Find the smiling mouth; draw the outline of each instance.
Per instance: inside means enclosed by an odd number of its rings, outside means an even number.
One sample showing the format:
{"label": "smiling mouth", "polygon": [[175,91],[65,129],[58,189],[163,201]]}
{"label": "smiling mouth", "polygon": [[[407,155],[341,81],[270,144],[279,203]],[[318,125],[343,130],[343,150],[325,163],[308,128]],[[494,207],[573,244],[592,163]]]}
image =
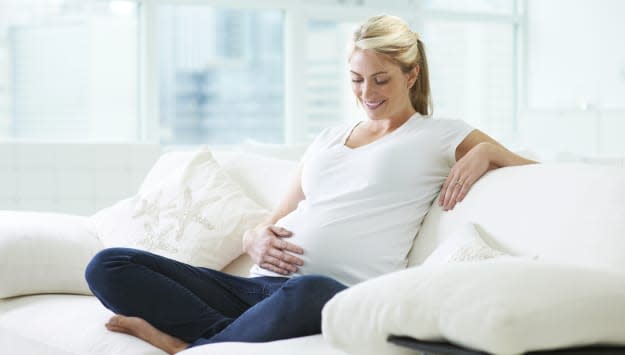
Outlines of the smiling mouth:
{"label": "smiling mouth", "polygon": [[378,101],[363,101],[366,107],[370,110],[374,110],[376,109],[386,102],[386,100],[382,100]]}

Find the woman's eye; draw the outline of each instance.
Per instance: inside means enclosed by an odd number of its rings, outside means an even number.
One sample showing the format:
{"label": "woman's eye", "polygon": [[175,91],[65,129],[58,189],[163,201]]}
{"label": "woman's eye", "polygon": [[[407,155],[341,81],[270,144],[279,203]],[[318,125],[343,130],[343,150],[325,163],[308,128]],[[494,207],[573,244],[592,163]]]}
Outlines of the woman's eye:
{"label": "woman's eye", "polygon": [[353,78],[352,77],[352,82],[355,83],[359,83],[363,81],[363,79]]}
{"label": "woman's eye", "polygon": [[383,85],[389,82],[389,80],[387,79],[383,79],[385,80],[376,80],[376,84],[381,85]]}

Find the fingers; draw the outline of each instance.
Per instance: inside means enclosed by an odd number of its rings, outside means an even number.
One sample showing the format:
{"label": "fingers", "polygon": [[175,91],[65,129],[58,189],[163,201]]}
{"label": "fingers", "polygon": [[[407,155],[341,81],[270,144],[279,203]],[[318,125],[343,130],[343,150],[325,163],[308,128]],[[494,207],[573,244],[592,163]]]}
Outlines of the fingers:
{"label": "fingers", "polygon": [[282,250],[286,250],[297,254],[303,254],[303,249],[300,247],[285,240],[281,238],[274,238],[273,241],[273,246],[278,249]]}
{"label": "fingers", "polygon": [[303,264],[303,260],[290,254],[286,253],[282,251],[278,251],[277,249],[272,249],[269,254],[273,257],[292,265],[302,266]]}
{"label": "fingers", "polygon": [[303,260],[302,260],[283,251],[275,248],[272,248],[268,250],[267,254],[263,256],[262,261],[259,266],[277,273],[285,275],[296,272],[299,266],[303,265]]}
{"label": "fingers", "polygon": [[472,183],[468,178],[463,178],[459,177],[459,174],[450,174],[444,183],[439,196],[439,204],[445,212],[455,207],[456,203],[461,201],[466,195]]}
{"label": "fingers", "polygon": [[454,207],[458,200],[458,195],[462,187],[463,186],[459,183],[454,183],[452,188],[451,189],[451,193],[448,194],[448,198],[446,198],[445,209],[446,210],[450,210]]}
{"label": "fingers", "polygon": [[465,197],[467,194],[471,186],[473,186],[474,181],[475,183],[474,179],[471,179],[467,178],[467,180],[463,183],[461,188],[458,194],[457,198],[457,202],[462,202]]}
{"label": "fingers", "polygon": [[283,239],[283,238],[292,236],[292,232],[284,228],[273,225],[267,227],[268,231],[267,238],[259,254],[258,265],[263,268],[283,275],[287,275],[297,271],[299,266],[303,265],[303,260],[289,253],[303,254],[303,249],[300,247]]}
{"label": "fingers", "polygon": [[276,226],[277,225],[272,225],[268,227],[274,234],[280,237],[288,237],[292,236],[292,232],[282,227]]}
{"label": "fingers", "polygon": [[453,195],[454,191],[457,186],[456,182],[457,180],[455,174],[450,174],[443,184],[439,198],[439,205],[442,206],[443,210],[447,210]]}
{"label": "fingers", "polygon": [[297,271],[297,267],[291,264],[281,260],[275,257],[269,255],[265,257],[266,263],[272,265],[281,271],[278,272],[282,274],[287,274],[292,273]]}

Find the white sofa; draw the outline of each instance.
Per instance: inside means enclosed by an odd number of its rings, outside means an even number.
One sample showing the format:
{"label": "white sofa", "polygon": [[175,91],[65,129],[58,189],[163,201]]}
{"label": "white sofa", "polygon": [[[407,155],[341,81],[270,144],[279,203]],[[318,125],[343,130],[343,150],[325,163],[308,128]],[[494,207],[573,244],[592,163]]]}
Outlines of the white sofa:
{"label": "white sofa", "polygon": [[[459,227],[469,222],[473,223],[489,246],[511,255],[523,255],[562,265],[608,273],[625,273],[625,169],[577,164],[540,164],[542,165],[500,169],[490,173],[478,182],[466,199],[451,212],[444,212],[435,204],[427,216],[408,258],[410,267],[418,266]],[[0,216],[0,297],[8,297],[0,300],[0,354],[163,354],[160,350],[132,337],[107,331],[103,325],[111,315],[90,293],[83,278],[84,267],[92,255],[105,246],[100,240],[98,228],[89,217],[25,212],[1,211]],[[221,153],[215,155],[220,164],[241,187],[250,198],[269,209],[275,206],[297,162],[240,153]],[[345,354],[344,350],[358,349],[344,342],[335,326],[324,323],[324,330],[332,333],[266,343],[251,344],[239,343],[214,344],[186,350],[184,354],[253,354],[290,355]],[[345,332],[356,342],[366,343],[367,339],[360,339],[359,330],[366,337],[386,330],[372,319],[368,325],[368,314],[352,314],[354,322]],[[224,271],[245,276],[250,266],[250,259],[242,255],[226,267]],[[390,344],[383,352],[402,354],[415,353]],[[340,310],[332,315],[334,324],[342,324]],[[357,286],[356,291],[362,292],[366,285],[376,279]],[[584,340],[571,345],[585,345]],[[375,331],[365,329],[376,325]]]}

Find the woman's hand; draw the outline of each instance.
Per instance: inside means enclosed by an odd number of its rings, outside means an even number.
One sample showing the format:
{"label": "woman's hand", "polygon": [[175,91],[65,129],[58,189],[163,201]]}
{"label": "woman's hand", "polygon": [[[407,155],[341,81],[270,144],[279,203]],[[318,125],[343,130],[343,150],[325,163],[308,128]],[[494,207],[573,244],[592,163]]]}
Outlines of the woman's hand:
{"label": "woman's hand", "polygon": [[250,230],[246,231],[243,237],[243,250],[250,255],[253,261],[262,268],[284,275],[298,271],[298,266],[303,266],[303,260],[288,253],[303,254],[303,248],[284,240],[292,235],[292,232],[280,227],[271,224],[269,225],[262,225]]}
{"label": "woman's hand", "polygon": [[453,209],[457,202],[461,202],[464,198],[473,184],[491,168],[490,158],[488,150],[489,143],[481,143],[476,145],[465,154],[455,163],[443,185],[439,197],[439,204],[445,211]]}

